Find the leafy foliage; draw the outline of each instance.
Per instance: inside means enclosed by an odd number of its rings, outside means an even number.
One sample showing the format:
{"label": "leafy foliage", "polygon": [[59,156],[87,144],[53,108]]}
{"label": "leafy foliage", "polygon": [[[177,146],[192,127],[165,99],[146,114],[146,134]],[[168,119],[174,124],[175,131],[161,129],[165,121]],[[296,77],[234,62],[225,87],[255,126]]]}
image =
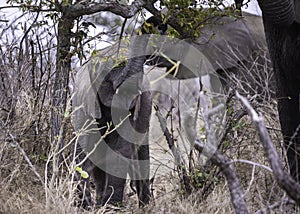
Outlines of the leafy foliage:
{"label": "leafy foliage", "polygon": [[160,7],[167,7],[168,11],[164,18],[165,23],[170,19],[176,17],[176,20],[180,28],[183,33],[179,33],[175,30],[171,28],[169,34],[180,38],[180,34],[184,34],[185,37],[194,38],[199,37],[204,26],[210,25],[213,26],[215,18],[225,16],[231,16],[238,17],[239,11],[235,9],[234,5],[229,6],[225,5],[223,0],[217,0],[211,1],[203,0],[205,1],[191,0],[169,0],[161,2]]}

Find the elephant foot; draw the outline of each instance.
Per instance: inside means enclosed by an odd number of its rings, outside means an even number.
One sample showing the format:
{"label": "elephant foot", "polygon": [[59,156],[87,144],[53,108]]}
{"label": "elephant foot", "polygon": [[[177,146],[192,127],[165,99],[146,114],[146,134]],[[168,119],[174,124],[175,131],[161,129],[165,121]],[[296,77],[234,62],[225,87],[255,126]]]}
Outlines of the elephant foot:
{"label": "elephant foot", "polygon": [[149,180],[137,180],[136,183],[137,191],[139,202],[139,207],[142,207],[148,204],[151,198],[150,187],[150,185]]}
{"label": "elephant foot", "polygon": [[110,190],[112,191],[106,191],[103,195],[103,197],[97,198],[97,205],[99,205],[104,206],[109,204],[110,205],[117,207],[122,207],[123,205],[123,192],[118,194],[114,193],[114,191]]}
{"label": "elephant foot", "polygon": [[107,174],[105,176],[104,183],[103,180],[97,180],[96,183],[96,197],[97,205],[99,205],[103,206],[109,204],[118,207],[122,206],[123,200],[123,194],[126,182],[126,179],[120,178]]}
{"label": "elephant foot", "polygon": [[91,195],[90,193],[86,191],[84,192],[80,191],[77,197],[74,202],[74,205],[77,207],[81,207],[86,210],[92,210],[93,206],[92,199],[91,200]]}

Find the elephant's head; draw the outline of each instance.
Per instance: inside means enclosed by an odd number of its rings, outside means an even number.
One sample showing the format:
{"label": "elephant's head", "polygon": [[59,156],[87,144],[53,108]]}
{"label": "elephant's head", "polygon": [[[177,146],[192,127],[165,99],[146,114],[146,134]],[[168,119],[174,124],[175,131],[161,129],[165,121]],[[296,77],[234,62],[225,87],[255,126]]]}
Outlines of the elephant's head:
{"label": "elephant's head", "polygon": [[[201,67],[196,68],[202,72],[206,69],[212,65],[214,71],[221,69],[228,69],[237,66],[239,62],[249,58],[253,52],[257,51],[260,49],[266,49],[266,44],[263,25],[261,17],[246,13],[243,13],[243,17],[239,19],[228,17],[216,18],[214,26],[205,26],[202,31],[201,36],[193,41],[186,41],[198,49],[206,58]],[[188,52],[190,50],[183,49],[174,50],[174,45],[170,41],[169,44],[165,44],[159,50],[168,56],[179,56]],[[175,78],[183,79],[197,77],[194,73],[184,65],[181,64],[177,74]],[[169,69],[174,65],[162,57],[156,57],[157,61],[153,60],[159,67],[166,67]],[[188,62],[196,65],[199,61],[199,56],[193,56],[194,63],[190,58]],[[152,50],[148,52],[155,52],[156,46],[152,47],[151,44],[147,47]]]}

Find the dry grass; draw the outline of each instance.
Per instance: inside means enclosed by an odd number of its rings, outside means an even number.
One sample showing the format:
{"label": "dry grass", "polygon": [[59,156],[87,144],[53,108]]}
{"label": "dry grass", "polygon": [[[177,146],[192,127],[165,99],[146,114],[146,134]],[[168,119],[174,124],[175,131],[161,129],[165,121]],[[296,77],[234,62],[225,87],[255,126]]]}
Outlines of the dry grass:
{"label": "dry grass", "polygon": [[[0,209],[1,213],[86,213],[88,212],[73,206],[73,196],[70,191],[74,191],[74,183],[70,183],[70,178],[73,172],[67,170],[64,166],[63,176],[58,177],[51,185],[46,186],[40,183],[13,143],[8,141],[2,141],[0,145],[0,175],[1,179],[0,186],[1,190],[0,197]],[[277,186],[271,172],[257,165],[268,165],[255,131],[252,127],[248,117],[244,117],[240,122],[242,125],[234,127],[226,138],[226,144],[223,149],[230,160],[247,160],[256,164],[255,169],[253,164],[236,162],[235,166],[244,190],[247,204],[252,213],[277,203],[279,204],[266,213],[292,213],[284,203],[280,204],[286,197],[285,193]],[[235,213],[230,200],[230,194],[227,188],[225,180],[221,178],[208,195],[203,198],[203,189],[196,190],[186,198],[182,191],[178,177],[175,171],[171,170],[163,170],[163,173],[156,176],[152,187],[154,193],[154,197],[149,205],[142,210],[137,209],[135,196],[125,197],[125,207],[120,208],[119,212],[126,213]],[[274,107],[264,108],[266,121],[268,127],[278,127],[278,121]],[[270,132],[273,139],[277,146],[279,153],[283,154],[280,135],[280,131],[275,128],[270,128]],[[34,166],[43,178],[45,174],[45,161],[35,161]],[[108,207],[107,207],[95,209],[92,213],[116,213]],[[28,156],[31,160],[35,160],[29,150],[26,150]],[[53,172],[49,168],[50,179]],[[71,162],[66,158],[66,164]],[[127,193],[131,191],[128,187]],[[31,143],[38,144],[38,141]],[[50,152],[56,149],[52,148]],[[164,149],[161,152],[163,155]]]}
{"label": "dry grass", "polygon": [[[19,86],[13,76],[6,75],[7,91],[1,91],[0,99],[5,110],[1,109],[0,124],[0,213],[107,213],[113,213],[117,211],[108,206],[97,208],[91,212],[73,206],[75,187],[75,183],[71,179],[75,172],[72,168],[72,162],[70,158],[70,147],[65,148],[63,166],[57,163],[57,148],[51,142],[49,138],[50,122],[50,90],[47,84],[48,77],[44,76],[40,95],[44,94],[46,98],[37,97],[37,90],[33,93],[30,89],[30,66],[26,64],[25,70],[20,70],[18,78],[23,84]],[[152,168],[154,172],[158,165],[162,165],[157,173],[152,186],[154,196],[150,204],[142,210],[137,209],[136,196],[125,196],[124,207],[118,209],[118,213],[234,213],[226,183],[219,170],[212,166],[207,167],[209,176],[201,183],[200,187],[196,189],[188,196],[184,194],[178,175],[174,169],[174,160],[166,145],[161,146],[164,137],[154,139],[159,145],[153,145],[151,156],[156,160],[160,157],[166,161],[152,161]],[[223,142],[221,148],[228,158],[233,161],[240,179],[245,194],[246,202],[251,213],[270,207],[265,213],[298,213],[299,209],[293,210],[291,206],[285,203],[286,195],[277,185],[271,172],[263,167],[268,165],[256,133],[247,116],[238,119],[238,113],[242,107],[233,100],[233,113],[228,118],[233,125]],[[237,86],[242,93],[248,94],[255,108],[263,114],[268,128],[282,160],[285,164],[285,157],[276,109],[276,103],[267,89],[266,81],[270,76],[268,66],[256,64],[251,70],[246,69],[241,64],[241,69],[245,71],[238,78],[235,76],[231,78],[233,85]],[[259,93],[249,85],[248,73],[259,75],[263,74],[264,78],[260,78],[258,82]],[[43,182],[40,182],[11,137],[11,134],[24,151],[26,155],[32,163],[36,171],[42,178]],[[13,61],[14,56],[6,55],[16,64],[6,64],[4,69],[9,74],[16,72],[11,69],[17,67],[17,62]],[[65,142],[70,142],[73,136],[71,125],[70,125]],[[202,186],[212,184],[209,191]],[[127,187],[126,192],[130,194],[131,190]],[[247,87],[242,87],[241,83],[245,83]],[[43,70],[47,73],[47,65]],[[47,177],[47,184],[43,183]],[[255,79],[255,75],[249,79]],[[49,68],[51,63],[49,58],[49,64]]]}

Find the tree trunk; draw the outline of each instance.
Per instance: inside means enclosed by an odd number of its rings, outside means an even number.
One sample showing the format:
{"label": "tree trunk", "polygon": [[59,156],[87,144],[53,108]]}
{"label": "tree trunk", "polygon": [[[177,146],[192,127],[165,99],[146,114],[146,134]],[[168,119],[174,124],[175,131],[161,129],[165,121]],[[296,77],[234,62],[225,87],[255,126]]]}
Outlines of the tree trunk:
{"label": "tree trunk", "polygon": [[52,142],[58,143],[59,148],[63,147],[64,134],[63,121],[64,113],[66,109],[68,93],[69,93],[68,87],[69,79],[69,75],[71,68],[70,42],[70,33],[73,26],[73,18],[62,15],[61,19],[59,20],[58,27],[57,49],[56,64],[56,70],[55,77],[53,85],[52,94],[52,121],[51,138]]}

